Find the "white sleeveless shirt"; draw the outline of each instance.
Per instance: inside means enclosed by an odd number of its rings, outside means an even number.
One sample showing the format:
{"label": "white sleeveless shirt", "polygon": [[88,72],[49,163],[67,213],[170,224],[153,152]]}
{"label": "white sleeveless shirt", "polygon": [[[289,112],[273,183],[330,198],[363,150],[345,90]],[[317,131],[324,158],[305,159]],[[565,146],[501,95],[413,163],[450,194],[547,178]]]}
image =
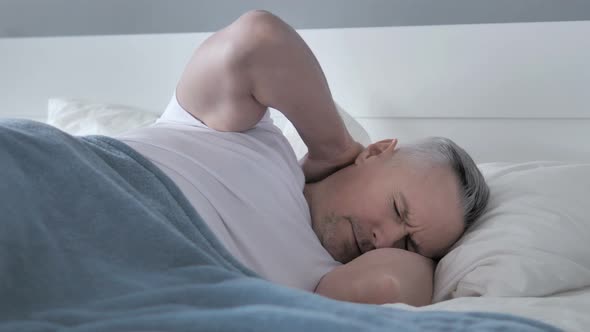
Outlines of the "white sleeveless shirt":
{"label": "white sleeveless shirt", "polygon": [[116,137],[136,150],[157,166],[173,180],[227,250],[238,260],[264,278],[277,283],[309,291],[313,291],[323,275],[339,265],[322,246],[312,229],[309,207],[303,193],[305,179],[292,148],[282,133],[273,123],[268,110],[256,127],[244,132],[221,132],[210,128],[184,110],[174,95],[166,110],[156,123],[148,127],[130,131]]}

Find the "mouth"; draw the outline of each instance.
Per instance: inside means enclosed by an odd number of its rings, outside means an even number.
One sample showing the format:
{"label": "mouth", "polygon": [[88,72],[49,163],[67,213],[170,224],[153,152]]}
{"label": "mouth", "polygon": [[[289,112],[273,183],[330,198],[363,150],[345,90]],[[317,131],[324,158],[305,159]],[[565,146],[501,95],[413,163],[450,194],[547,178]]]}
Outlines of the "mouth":
{"label": "mouth", "polygon": [[349,220],[351,227],[352,230],[353,240],[357,250],[358,250],[358,254],[357,257],[364,253],[363,252],[361,249],[356,232],[355,227],[351,219],[349,219]]}

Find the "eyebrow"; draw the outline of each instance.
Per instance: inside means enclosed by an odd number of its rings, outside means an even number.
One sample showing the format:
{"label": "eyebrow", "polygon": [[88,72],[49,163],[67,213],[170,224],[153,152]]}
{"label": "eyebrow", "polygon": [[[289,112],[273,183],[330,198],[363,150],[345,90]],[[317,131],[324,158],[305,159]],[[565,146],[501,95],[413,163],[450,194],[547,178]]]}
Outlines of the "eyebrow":
{"label": "eyebrow", "polygon": [[[404,193],[399,192],[399,197],[403,204],[403,212],[400,212],[402,216],[402,221],[406,223],[407,224],[408,217],[409,213],[410,210],[404,195],[402,194]],[[421,247],[418,245],[416,243],[411,236],[408,235],[408,240],[417,253],[424,256],[421,252],[422,252]]]}

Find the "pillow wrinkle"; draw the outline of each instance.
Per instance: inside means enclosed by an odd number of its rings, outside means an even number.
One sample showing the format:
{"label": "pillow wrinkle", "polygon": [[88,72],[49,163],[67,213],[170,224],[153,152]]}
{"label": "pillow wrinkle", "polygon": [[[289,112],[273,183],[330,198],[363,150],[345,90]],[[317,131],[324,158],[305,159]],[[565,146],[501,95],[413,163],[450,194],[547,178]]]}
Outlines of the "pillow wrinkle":
{"label": "pillow wrinkle", "polygon": [[586,243],[590,236],[590,223],[587,217],[585,199],[590,196],[590,164],[580,164],[545,161],[522,163],[495,163],[479,165],[489,185],[491,193],[490,200],[485,212],[466,232],[437,266],[435,280],[434,302],[456,297],[477,294],[482,296],[523,297],[541,297],[583,287],[590,286],[590,254]]}

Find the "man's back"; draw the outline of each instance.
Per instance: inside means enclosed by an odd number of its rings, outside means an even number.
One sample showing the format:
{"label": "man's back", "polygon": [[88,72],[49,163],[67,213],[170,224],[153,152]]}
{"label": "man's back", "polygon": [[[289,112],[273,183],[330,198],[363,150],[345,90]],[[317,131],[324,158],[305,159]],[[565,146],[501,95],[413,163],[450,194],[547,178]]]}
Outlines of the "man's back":
{"label": "man's back", "polygon": [[267,113],[256,126],[245,132],[223,132],[212,129],[193,117],[180,106],[174,96],[165,112],[154,126],[126,133],[118,138],[148,158],[174,181],[219,239],[234,256],[248,267],[269,280],[294,287],[312,291],[324,274],[339,265],[322,246],[312,229],[309,208],[303,195],[304,175],[288,142],[272,121]]}

